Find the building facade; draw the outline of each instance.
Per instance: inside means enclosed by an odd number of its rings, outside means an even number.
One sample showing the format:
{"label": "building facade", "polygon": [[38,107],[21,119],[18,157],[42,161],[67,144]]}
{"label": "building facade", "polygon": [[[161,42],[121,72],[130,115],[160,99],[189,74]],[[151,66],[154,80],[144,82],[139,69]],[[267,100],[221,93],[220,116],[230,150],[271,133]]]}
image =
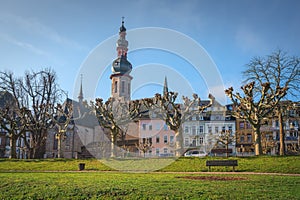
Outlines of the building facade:
{"label": "building facade", "polygon": [[[287,154],[299,154],[300,139],[299,135],[300,113],[300,102],[281,101],[282,106],[288,108],[281,112],[283,117],[283,129],[285,136],[284,138],[285,142],[285,149]],[[280,125],[279,120],[276,114],[272,114],[267,118],[263,120],[261,128],[262,142],[263,153],[273,155],[278,155],[280,146]],[[236,125],[237,129],[236,134],[237,141],[236,148],[237,146],[238,155],[254,155],[254,135],[252,127],[250,123],[245,120],[240,119],[236,119]]]}
{"label": "building facade", "polygon": [[[139,144],[144,145],[142,144],[148,143],[149,147],[146,152],[144,156],[151,157],[162,157],[175,156],[175,132],[169,129],[169,128],[163,120],[159,119],[149,119],[145,118],[147,119],[140,119],[138,123],[139,123]],[[144,153],[140,148],[140,155]]]}
{"label": "building facade", "polygon": [[[235,119],[231,115],[230,110],[231,112],[231,107],[222,105],[213,98],[212,99],[212,105],[206,109],[201,114],[196,116],[192,116],[189,120],[183,123],[184,148],[189,149],[199,149],[209,154],[212,149],[219,149],[226,148],[218,144],[218,138],[223,132],[228,131],[234,136],[236,128],[235,127]],[[235,152],[235,142],[232,142],[229,146],[233,153]],[[207,105],[210,101],[203,101],[202,104]]]}
{"label": "building facade", "polygon": [[[103,157],[106,155],[102,155],[97,152],[97,148],[102,149],[101,153],[105,153],[109,141],[105,137],[104,130],[99,124],[95,116],[92,114],[90,108],[86,107],[82,100],[83,96],[79,95],[79,101],[75,101],[68,98],[64,104],[71,103],[73,108],[72,120],[70,122],[66,130],[65,137],[62,138],[61,147],[61,157],[66,158],[86,158],[100,156],[98,157]],[[58,137],[57,139],[58,127],[54,127],[48,130],[46,146],[46,151],[45,158],[56,158],[58,154]],[[82,95],[82,90],[80,92]]]}

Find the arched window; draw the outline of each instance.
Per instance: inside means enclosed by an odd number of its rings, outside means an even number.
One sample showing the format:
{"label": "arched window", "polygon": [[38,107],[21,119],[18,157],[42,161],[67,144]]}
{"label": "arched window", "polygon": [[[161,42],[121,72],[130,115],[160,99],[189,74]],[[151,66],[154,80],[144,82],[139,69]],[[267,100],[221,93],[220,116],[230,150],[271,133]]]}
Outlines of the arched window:
{"label": "arched window", "polygon": [[115,81],[114,84],[114,92],[117,93],[118,91],[117,87],[118,85],[118,81]]}
{"label": "arched window", "polygon": [[130,95],[130,83],[128,83],[128,95]]}
{"label": "arched window", "polygon": [[125,81],[122,81],[121,84],[121,93],[125,93]]}

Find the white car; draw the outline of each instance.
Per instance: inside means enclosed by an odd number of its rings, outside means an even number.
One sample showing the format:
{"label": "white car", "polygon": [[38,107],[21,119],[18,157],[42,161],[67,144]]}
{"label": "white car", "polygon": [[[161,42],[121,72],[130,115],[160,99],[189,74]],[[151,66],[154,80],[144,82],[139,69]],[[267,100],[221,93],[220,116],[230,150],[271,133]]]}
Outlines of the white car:
{"label": "white car", "polygon": [[205,157],[207,155],[204,151],[196,150],[191,150],[187,151],[184,155],[186,157]]}

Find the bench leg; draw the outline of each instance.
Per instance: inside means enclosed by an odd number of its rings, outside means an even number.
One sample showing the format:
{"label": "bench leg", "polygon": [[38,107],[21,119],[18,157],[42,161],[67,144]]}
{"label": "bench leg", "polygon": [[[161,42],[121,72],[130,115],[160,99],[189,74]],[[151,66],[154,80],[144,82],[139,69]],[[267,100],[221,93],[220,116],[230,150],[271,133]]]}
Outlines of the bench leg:
{"label": "bench leg", "polygon": [[233,172],[235,172],[235,166],[233,166]]}

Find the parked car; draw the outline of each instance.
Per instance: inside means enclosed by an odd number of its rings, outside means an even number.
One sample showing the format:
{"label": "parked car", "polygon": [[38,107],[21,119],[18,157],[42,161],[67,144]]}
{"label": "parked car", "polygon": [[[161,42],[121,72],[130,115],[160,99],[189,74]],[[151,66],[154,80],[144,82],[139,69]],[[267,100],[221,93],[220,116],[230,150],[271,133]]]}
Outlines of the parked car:
{"label": "parked car", "polygon": [[186,157],[205,157],[207,155],[206,152],[198,150],[191,150],[187,151],[184,155]]}

